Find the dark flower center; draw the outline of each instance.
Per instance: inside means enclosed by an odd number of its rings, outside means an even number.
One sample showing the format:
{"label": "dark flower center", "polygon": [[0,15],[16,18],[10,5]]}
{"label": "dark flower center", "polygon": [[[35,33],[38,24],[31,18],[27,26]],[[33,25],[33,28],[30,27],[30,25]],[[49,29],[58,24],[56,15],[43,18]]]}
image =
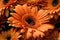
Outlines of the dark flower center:
{"label": "dark flower center", "polygon": [[4,0],[3,3],[6,4],[10,1],[8,0]]}
{"label": "dark flower center", "polygon": [[56,23],[55,26],[56,28],[60,28],[60,22],[58,23]]}
{"label": "dark flower center", "polygon": [[59,0],[53,0],[52,4],[53,6],[57,6],[59,2]]}
{"label": "dark flower center", "polygon": [[35,25],[35,23],[33,19],[32,18],[28,18],[27,17],[26,22],[31,25]]}

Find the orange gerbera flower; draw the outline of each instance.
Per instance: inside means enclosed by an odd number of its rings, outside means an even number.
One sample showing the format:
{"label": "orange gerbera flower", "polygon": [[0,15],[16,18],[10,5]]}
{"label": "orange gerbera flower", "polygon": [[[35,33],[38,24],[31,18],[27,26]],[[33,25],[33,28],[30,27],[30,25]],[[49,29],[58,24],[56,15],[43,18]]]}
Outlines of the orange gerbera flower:
{"label": "orange gerbera flower", "polygon": [[6,7],[10,6],[10,5],[16,1],[17,0],[0,0],[0,9]]}
{"label": "orange gerbera flower", "polygon": [[[60,0],[44,0],[44,3],[45,7],[44,5],[45,9],[47,9],[50,10],[48,9],[52,10],[53,13],[60,11]],[[42,2],[42,4],[43,4],[43,3]]]}
{"label": "orange gerbera flower", "polygon": [[20,33],[16,32],[16,29],[13,29],[13,28],[9,30],[4,32],[0,33],[0,40],[18,40],[18,37]]}
{"label": "orange gerbera flower", "polygon": [[25,3],[23,6],[19,5],[16,6],[14,10],[17,12],[15,13],[11,13],[12,17],[8,18],[8,23],[11,23],[8,25],[12,26],[22,28],[23,31],[25,31],[24,36],[25,34],[24,38],[25,36],[24,40],[26,38],[27,39],[31,37],[35,38],[40,36],[40,34],[42,38],[44,35],[43,31],[44,32],[49,30],[47,29],[53,29],[54,27],[52,25],[48,24],[42,24],[49,21],[50,17],[48,13],[49,13],[48,10],[37,10],[39,9],[35,6],[36,7],[27,6]]}

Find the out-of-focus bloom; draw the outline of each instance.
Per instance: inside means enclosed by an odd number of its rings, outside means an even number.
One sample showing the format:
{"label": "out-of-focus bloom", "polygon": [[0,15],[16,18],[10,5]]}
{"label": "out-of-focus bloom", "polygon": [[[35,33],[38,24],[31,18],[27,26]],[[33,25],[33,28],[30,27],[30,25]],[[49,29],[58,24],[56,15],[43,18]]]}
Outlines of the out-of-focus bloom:
{"label": "out-of-focus bloom", "polygon": [[54,13],[60,11],[60,0],[43,0],[42,4],[44,5],[44,9],[53,10],[50,12]]}
{"label": "out-of-focus bloom", "polygon": [[12,29],[9,30],[4,32],[0,33],[0,40],[19,40],[17,38],[20,33],[16,32],[16,30],[12,28]]}
{"label": "out-of-focus bloom", "polygon": [[54,25],[57,30],[60,30],[60,12],[56,13],[55,13],[51,15],[53,17],[50,19],[50,23]]}
{"label": "out-of-focus bloom", "polygon": [[53,29],[55,27],[53,25],[49,24],[43,24],[47,22],[48,22],[50,18],[49,13],[49,11],[47,10],[37,10],[39,9],[35,6],[36,7],[27,6],[25,3],[23,6],[19,5],[16,6],[15,9],[14,9],[16,13],[11,13],[12,17],[8,18],[8,23],[10,23],[9,26],[14,26],[15,27],[22,28],[21,31],[21,32],[25,32],[23,34],[23,39],[27,39],[31,37],[35,38],[39,37],[38,38],[41,36],[42,38],[44,36],[44,32],[47,31],[49,30],[47,29]]}
{"label": "out-of-focus bloom", "polygon": [[0,28],[4,28],[2,27],[7,20],[7,18],[9,15],[9,9],[5,8],[11,5],[10,4],[14,3],[16,0],[0,0],[0,25],[1,27]]}
{"label": "out-of-focus bloom", "polygon": [[[8,10],[7,7],[9,7],[12,4],[17,1],[16,0],[0,0],[0,17],[1,17],[0,19],[2,18],[1,16],[7,16],[5,14],[9,14],[9,13],[4,13],[4,10],[5,10],[5,12]],[[6,9],[5,9],[6,8]],[[6,9],[7,9],[7,10]]]}
{"label": "out-of-focus bloom", "polygon": [[7,7],[14,3],[15,2],[17,1],[15,0],[0,0],[0,9],[6,7]]}
{"label": "out-of-focus bloom", "polygon": [[0,0],[0,29],[4,28],[6,26],[4,24],[7,20],[8,15],[9,17],[9,9],[6,8],[11,4],[13,4],[11,3],[15,0]]}
{"label": "out-of-focus bloom", "polygon": [[50,12],[50,15],[52,19],[57,20],[59,19],[60,15],[60,10],[59,12],[51,13],[54,11]]}

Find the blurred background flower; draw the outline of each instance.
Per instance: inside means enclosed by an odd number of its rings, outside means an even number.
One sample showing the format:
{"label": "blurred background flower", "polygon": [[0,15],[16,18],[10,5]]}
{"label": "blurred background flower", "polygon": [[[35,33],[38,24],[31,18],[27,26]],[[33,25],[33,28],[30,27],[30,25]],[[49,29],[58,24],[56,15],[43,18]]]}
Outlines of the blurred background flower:
{"label": "blurred background flower", "polygon": [[0,40],[18,40],[18,38],[16,37],[18,37],[20,33],[15,30],[17,29],[11,28],[10,30],[6,31],[0,33]]}

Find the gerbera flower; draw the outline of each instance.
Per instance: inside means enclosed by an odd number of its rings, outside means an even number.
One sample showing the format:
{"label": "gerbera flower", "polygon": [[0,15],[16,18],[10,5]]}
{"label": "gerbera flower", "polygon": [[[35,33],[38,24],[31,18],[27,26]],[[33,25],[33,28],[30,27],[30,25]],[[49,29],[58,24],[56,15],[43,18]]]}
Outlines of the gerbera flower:
{"label": "gerbera flower", "polygon": [[54,26],[59,32],[60,28],[60,13],[55,13],[51,19],[50,18],[50,23],[54,25]]}
{"label": "gerbera flower", "polygon": [[16,27],[21,28],[23,29],[20,29],[24,31],[23,35],[24,33],[23,37],[24,35],[23,39],[27,38],[25,39],[27,39],[31,37],[35,38],[40,36],[40,34],[42,38],[44,35],[43,31],[44,32],[49,30],[47,29],[53,29],[54,28],[53,25],[49,24],[43,24],[47,22],[48,22],[50,18],[48,10],[37,10],[39,9],[35,6],[36,7],[27,6],[25,3],[23,6],[19,5],[16,6],[15,9],[14,9],[16,13],[11,13],[12,17],[8,18],[8,23],[10,23],[9,26],[13,26]]}
{"label": "gerbera flower", "polygon": [[0,0],[0,9],[6,7],[7,7],[14,3],[15,2],[17,1],[15,0]]}
{"label": "gerbera flower", "polygon": [[0,40],[19,40],[17,38],[20,33],[16,32],[16,29],[13,29],[13,28],[9,30],[1,33],[0,36]]}
{"label": "gerbera flower", "polygon": [[53,13],[60,11],[60,0],[43,0],[42,5],[44,5],[44,9],[52,10]]}

